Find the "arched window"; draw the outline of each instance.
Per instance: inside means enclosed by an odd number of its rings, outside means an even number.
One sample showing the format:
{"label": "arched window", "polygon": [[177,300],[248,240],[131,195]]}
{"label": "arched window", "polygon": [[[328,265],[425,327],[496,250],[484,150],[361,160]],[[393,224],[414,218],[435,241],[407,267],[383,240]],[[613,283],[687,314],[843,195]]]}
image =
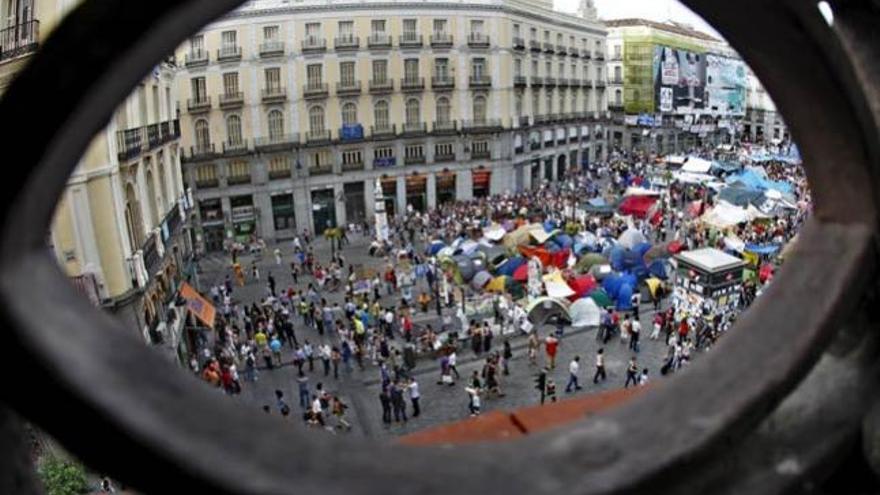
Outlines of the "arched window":
{"label": "arched window", "polygon": [[357,106],[351,102],[347,102],[342,107],[342,121],[343,125],[352,125],[356,124],[358,120],[357,115]]}
{"label": "arched window", "polygon": [[389,109],[387,101],[380,101],[375,104],[374,109],[374,124],[377,129],[384,129],[388,128],[389,124]]}
{"label": "arched window", "polygon": [[324,111],[323,107],[319,106],[314,106],[309,109],[309,127],[311,132],[314,133],[322,132],[325,130],[324,119]]}
{"label": "arched window", "polygon": [[450,120],[450,103],[448,97],[439,97],[436,101],[436,119],[438,123],[448,123]]}
{"label": "arched window", "polygon": [[229,145],[240,145],[242,142],[241,118],[237,115],[230,115],[226,120],[227,140]]}
{"label": "arched window", "polygon": [[406,124],[416,124],[420,123],[420,104],[418,99],[412,98],[406,102],[405,110]]}
{"label": "arched window", "polygon": [[284,134],[284,130],[283,113],[279,110],[271,110],[268,115],[269,133],[269,138],[273,141],[280,140]]}
{"label": "arched window", "polygon": [[207,150],[210,146],[210,134],[208,122],[203,119],[201,119],[195,122],[195,140],[197,149],[202,150]]}
{"label": "arched window", "polygon": [[475,122],[485,122],[486,118],[486,97],[479,95],[474,97],[473,102],[473,118]]}

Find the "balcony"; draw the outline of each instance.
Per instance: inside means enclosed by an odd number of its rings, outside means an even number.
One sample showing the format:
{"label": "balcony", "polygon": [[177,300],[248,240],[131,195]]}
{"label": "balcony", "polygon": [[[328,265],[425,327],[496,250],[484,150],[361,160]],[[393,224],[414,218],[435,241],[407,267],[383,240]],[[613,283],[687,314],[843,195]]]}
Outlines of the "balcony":
{"label": "balcony", "polygon": [[244,155],[249,153],[248,141],[246,139],[235,142],[231,142],[229,141],[222,143],[222,154],[225,156],[239,156]]}
{"label": "balcony", "polygon": [[544,82],[546,87],[551,88],[556,86],[557,82],[556,78],[552,77],[545,77]]}
{"label": "balcony", "polygon": [[195,183],[197,189],[206,189],[215,188],[219,187],[219,179],[215,178],[207,178],[209,179],[196,180]]}
{"label": "balcony", "polygon": [[329,94],[329,89],[327,83],[308,83],[303,89],[303,97],[307,99],[312,99],[327,98]]}
{"label": "balcony", "polygon": [[361,93],[361,81],[343,81],[336,83],[336,94],[339,96],[346,96],[357,95]]}
{"label": "balcony", "polygon": [[542,125],[550,123],[552,120],[548,114],[540,114],[542,115],[537,115],[535,118],[535,124],[538,125]]}
{"label": "balcony", "polygon": [[391,36],[385,33],[372,33],[368,38],[368,47],[371,49],[390,49],[392,45]]}
{"label": "balcony", "polygon": [[517,87],[526,87],[527,83],[527,78],[524,76],[514,76],[514,86]]}
{"label": "balcony", "polygon": [[603,80],[595,80],[593,84],[594,89],[603,90],[606,88],[606,82]]}
{"label": "balcony", "polygon": [[425,83],[423,77],[406,77],[401,79],[401,91],[407,92],[408,91],[420,91],[424,90]]}
{"label": "balcony", "polygon": [[0,30],[0,60],[6,60],[29,54],[37,50],[39,43],[39,26],[40,22],[37,20],[31,20],[10,26],[4,29]]}
{"label": "balcony", "polygon": [[205,144],[202,144],[190,147],[189,159],[192,161],[196,161],[212,159],[216,157],[215,147],[213,143],[209,143]]}
{"label": "balcony", "polygon": [[532,151],[539,150],[541,149],[541,145],[540,141],[535,141],[537,142],[531,142],[530,145],[530,150]]}
{"label": "balcony", "polygon": [[240,61],[242,57],[241,47],[237,46],[227,46],[217,50],[217,60],[220,62],[225,62]]}
{"label": "balcony", "polygon": [[343,172],[359,171],[364,170],[364,163],[361,159],[360,161],[349,163],[343,163],[341,167]]}
{"label": "balcony", "polygon": [[528,127],[531,125],[529,116],[521,116],[517,118],[519,126],[520,127]]}
{"label": "balcony", "polygon": [[443,121],[433,121],[433,134],[438,135],[453,135],[457,133],[457,126],[456,121],[452,120],[447,120]]}
{"label": "balcony", "polygon": [[311,36],[302,41],[302,49],[303,53],[316,53],[326,51],[326,39],[321,37]]}
{"label": "balcony", "polygon": [[605,59],[605,54],[602,52],[595,52],[594,54],[594,58],[599,61],[604,61]]}
{"label": "balcony", "polygon": [[576,58],[580,57],[580,50],[574,47],[570,47],[568,50],[568,55],[571,57]]}
{"label": "balcony", "polygon": [[538,87],[543,86],[544,82],[544,78],[540,76],[531,76],[531,86],[534,87]]}
{"label": "balcony", "polygon": [[556,54],[562,56],[566,56],[567,54],[567,48],[563,45],[561,45],[557,44],[555,48]]}
{"label": "balcony", "polygon": [[433,90],[446,90],[453,89],[455,85],[455,82],[453,78],[447,75],[443,75],[441,76],[433,76],[431,80],[431,86]]}
{"label": "balcony", "polygon": [[244,92],[234,92],[236,93],[221,94],[219,97],[219,105],[221,109],[230,109],[239,108],[243,106],[244,98]]}
{"label": "balcony", "polygon": [[265,152],[270,152],[292,150],[295,146],[299,144],[299,134],[295,133],[291,134],[287,134],[271,135],[267,137],[259,137],[255,139],[254,143],[256,151]]}
{"label": "balcony", "polygon": [[226,181],[227,185],[231,186],[236,185],[247,184],[251,183],[251,179],[250,175],[234,175],[230,176],[227,176]]}
{"label": "balcony", "polygon": [[398,37],[398,41],[400,49],[409,48],[419,48],[423,46],[423,36],[413,33],[406,33]]}
{"label": "balcony", "polygon": [[392,92],[394,88],[393,81],[392,79],[376,80],[375,79],[370,81],[369,85],[369,89],[371,94],[384,94]]}
{"label": "balcony", "polygon": [[469,120],[463,121],[462,128],[464,132],[490,132],[502,129],[501,119],[478,119],[476,120]]}
{"label": "balcony", "polygon": [[491,157],[491,152],[488,150],[472,150],[471,153],[471,159],[490,159]]}
{"label": "balcony", "polygon": [[329,165],[322,166],[314,166],[308,168],[308,176],[314,176],[329,175],[333,173],[333,168]]}
{"label": "balcony", "polygon": [[285,51],[285,43],[282,41],[267,41],[260,44],[259,50],[259,54],[261,58],[266,58],[279,56],[283,56]]}
{"label": "balcony", "polygon": [[287,93],[286,88],[280,87],[270,87],[262,90],[262,99],[263,103],[276,103],[285,101],[287,98]]}
{"label": "balcony", "polygon": [[211,96],[204,96],[204,97],[193,99],[187,99],[187,108],[190,113],[199,113],[208,112],[211,108]]}
{"label": "balcony", "polygon": [[386,125],[375,126],[371,126],[370,133],[371,131],[371,137],[376,140],[389,139],[393,139],[396,135],[396,124],[392,124],[390,125],[386,124]]}
{"label": "balcony", "polygon": [[426,163],[426,157],[423,155],[419,155],[417,156],[409,156],[405,157],[404,161],[405,165],[418,165]]}
{"label": "balcony", "polygon": [[209,60],[208,52],[205,50],[193,50],[185,55],[185,64],[187,68],[192,68],[201,66],[205,66],[208,64]]}
{"label": "balcony", "polygon": [[524,50],[525,48],[525,40],[521,37],[513,37],[512,42],[513,48],[516,50]]}
{"label": "balcony", "polygon": [[591,89],[592,87],[592,82],[588,79],[583,79],[581,82],[581,87],[585,88],[586,89]]}
{"label": "balcony", "polygon": [[592,57],[592,53],[590,50],[586,49],[582,49],[581,52],[581,57],[587,60],[590,60]]}
{"label": "balcony", "polygon": [[535,52],[540,52],[541,50],[541,43],[535,40],[530,40],[529,43],[529,47],[530,51]]}
{"label": "balcony", "polygon": [[610,57],[609,60],[615,62],[620,62],[624,59],[623,58],[622,54],[618,53],[616,53]]}
{"label": "balcony", "polygon": [[160,137],[159,128],[159,123],[146,126],[147,144],[147,151],[154,149],[162,144]]}
{"label": "balcony", "polygon": [[569,82],[568,78],[560,77],[557,83],[558,87],[562,88],[566,88],[569,86]]}
{"label": "balcony", "polygon": [[445,33],[435,33],[430,36],[430,42],[432,48],[451,48],[453,45],[453,39],[452,35]]}
{"label": "balcony", "polygon": [[351,35],[344,36],[338,37],[334,39],[334,47],[337,52],[342,51],[354,51],[358,50],[360,46],[360,42],[359,37]]}
{"label": "balcony", "polygon": [[449,153],[445,153],[435,154],[433,158],[434,163],[451,162],[456,161],[456,156],[454,152]]}
{"label": "balcony", "polygon": [[404,123],[402,127],[402,136],[408,137],[418,135],[423,135],[427,132],[427,128],[426,123],[422,122],[410,122],[408,123]]}
{"label": "balcony", "polygon": [[306,145],[314,145],[329,144],[331,140],[331,134],[330,130],[325,130],[321,131],[308,131],[306,135]]}
{"label": "balcony", "polygon": [[469,88],[487,88],[492,86],[491,76],[481,75],[472,75],[469,79]]}
{"label": "balcony", "polygon": [[144,127],[139,127],[117,132],[117,154],[119,161],[126,161],[138,157],[144,150],[143,144],[144,140]]}
{"label": "balcony", "polygon": [[614,77],[609,79],[609,84],[620,85],[622,85],[624,83],[622,77]]}
{"label": "balcony", "polygon": [[469,33],[467,43],[470,48],[488,48],[490,44],[489,36],[479,33]]}
{"label": "balcony", "polygon": [[554,53],[555,49],[555,47],[552,43],[546,42],[542,43],[543,51],[546,53]]}
{"label": "balcony", "polygon": [[288,167],[282,169],[268,170],[268,176],[270,180],[288,179],[292,176],[291,169]]}
{"label": "balcony", "polygon": [[609,103],[608,106],[608,110],[614,112],[622,112],[624,109],[624,105],[621,103]]}

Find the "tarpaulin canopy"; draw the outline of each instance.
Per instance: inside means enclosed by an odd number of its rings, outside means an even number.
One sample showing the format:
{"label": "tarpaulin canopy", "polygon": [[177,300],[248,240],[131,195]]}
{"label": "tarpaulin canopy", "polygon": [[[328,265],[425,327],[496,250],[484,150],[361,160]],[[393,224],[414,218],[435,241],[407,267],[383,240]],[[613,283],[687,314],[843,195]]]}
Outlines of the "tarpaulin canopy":
{"label": "tarpaulin canopy", "polygon": [[749,205],[760,205],[766,200],[764,192],[758,189],[753,189],[739,184],[721,189],[718,197],[719,199],[740,207],[745,207]]}
{"label": "tarpaulin canopy", "polygon": [[651,196],[630,196],[623,199],[623,200],[618,207],[618,211],[623,215],[631,215],[637,218],[643,219],[647,217],[648,213],[657,201],[657,197]]}
{"label": "tarpaulin canopy", "polygon": [[618,246],[627,249],[633,249],[636,245],[647,242],[647,240],[643,233],[637,229],[630,227],[620,235],[620,236],[617,240]]}
{"label": "tarpaulin canopy", "polygon": [[647,286],[652,297],[657,297],[657,291],[662,284],[662,280],[655,278],[648,278],[645,282]]}
{"label": "tarpaulin canopy", "polygon": [[748,222],[751,218],[745,209],[731,204],[724,201],[719,201],[716,206],[704,214],[701,220],[708,225],[721,229],[726,229],[742,223]]}
{"label": "tarpaulin canopy", "polygon": [[598,197],[592,198],[587,201],[587,203],[591,206],[598,207],[607,206],[608,204],[603,197]]}
{"label": "tarpaulin canopy", "polygon": [[724,238],[724,244],[726,249],[740,253],[745,249],[746,245],[740,238],[731,235]]}
{"label": "tarpaulin canopy", "polygon": [[776,190],[783,194],[791,194],[794,190],[790,183],[783,181],[775,181],[769,180],[764,170],[757,167],[748,167],[740,173],[728,176],[727,183],[731,185],[740,184],[744,187],[761,191],[770,190]]}
{"label": "tarpaulin canopy", "polygon": [[189,284],[184,281],[180,287],[179,292],[181,297],[185,298],[187,308],[192,314],[209,328],[213,328],[216,317],[216,311],[213,305]]}
{"label": "tarpaulin canopy", "polygon": [[614,213],[616,209],[614,204],[609,204],[603,197],[597,197],[589,200],[583,206],[583,210],[587,213],[595,215],[610,215]]}
{"label": "tarpaulin canopy", "polygon": [[688,157],[684,164],[682,165],[681,170],[685,172],[700,173],[704,174],[710,171],[712,167],[712,162],[701,158],[691,156],[693,157]]}
{"label": "tarpaulin canopy", "polygon": [[717,160],[717,161],[712,162],[712,169],[718,171],[727,173],[736,171],[741,168],[741,164],[737,162]]}
{"label": "tarpaulin canopy", "polygon": [[673,269],[668,259],[659,258],[648,263],[648,273],[652,276],[664,280],[668,279],[671,276]]}
{"label": "tarpaulin canopy", "polygon": [[515,269],[512,276],[514,280],[520,282],[524,282],[528,281],[529,276],[528,269],[528,264],[524,263]]}
{"label": "tarpaulin canopy", "polygon": [[549,297],[539,297],[532,301],[528,306],[526,311],[530,322],[536,325],[543,325],[552,318],[558,318],[568,320],[568,301]]}
{"label": "tarpaulin canopy", "polygon": [[572,326],[576,328],[595,327],[599,326],[601,319],[601,311],[595,300],[588,297],[573,302],[569,309],[570,321],[572,322]]}
{"label": "tarpaulin canopy", "polygon": [[577,294],[569,287],[569,285],[563,281],[545,281],[544,283],[548,296],[555,298],[564,298],[566,299]]}

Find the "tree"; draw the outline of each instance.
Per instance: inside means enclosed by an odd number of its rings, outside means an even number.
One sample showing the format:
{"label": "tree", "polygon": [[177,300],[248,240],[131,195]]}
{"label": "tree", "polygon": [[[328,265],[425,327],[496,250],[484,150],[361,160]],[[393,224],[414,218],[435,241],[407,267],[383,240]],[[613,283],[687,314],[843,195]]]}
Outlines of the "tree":
{"label": "tree", "polygon": [[83,467],[79,464],[75,462],[60,459],[50,455],[42,461],[38,469],[38,474],[48,495],[76,495],[88,492],[88,483],[86,473]]}

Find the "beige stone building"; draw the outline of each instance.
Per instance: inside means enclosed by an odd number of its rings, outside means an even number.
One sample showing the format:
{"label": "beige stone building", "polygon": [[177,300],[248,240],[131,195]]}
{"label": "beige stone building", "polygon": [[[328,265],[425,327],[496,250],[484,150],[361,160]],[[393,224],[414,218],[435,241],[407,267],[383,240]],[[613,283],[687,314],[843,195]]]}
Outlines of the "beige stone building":
{"label": "beige stone building", "polygon": [[[183,186],[178,146],[179,130],[173,84],[174,64],[161,63],[120,106],[106,128],[95,137],[76,167],[60,200],[49,236],[51,246],[61,266],[79,289],[97,305],[117,314],[132,328],[141,330],[148,339],[150,330],[162,330],[169,315],[170,302],[190,257],[191,244],[184,232],[188,205]],[[72,0],[3,0],[0,4],[0,21],[3,25],[0,64],[0,90],[5,89],[64,15],[79,2]]]}
{"label": "beige stone building", "polygon": [[554,12],[547,1],[499,0],[429,1],[314,1],[259,0],[250,3],[205,28],[178,49],[176,77],[185,178],[195,197],[198,248],[217,251],[232,241],[261,237],[268,241],[289,238],[302,229],[321,232],[325,227],[372,219],[375,183],[380,180],[389,213],[434,207],[442,202],[532,188],[606,154],[607,100],[605,94],[605,29],[595,18],[595,8],[582,9],[592,19]]}

